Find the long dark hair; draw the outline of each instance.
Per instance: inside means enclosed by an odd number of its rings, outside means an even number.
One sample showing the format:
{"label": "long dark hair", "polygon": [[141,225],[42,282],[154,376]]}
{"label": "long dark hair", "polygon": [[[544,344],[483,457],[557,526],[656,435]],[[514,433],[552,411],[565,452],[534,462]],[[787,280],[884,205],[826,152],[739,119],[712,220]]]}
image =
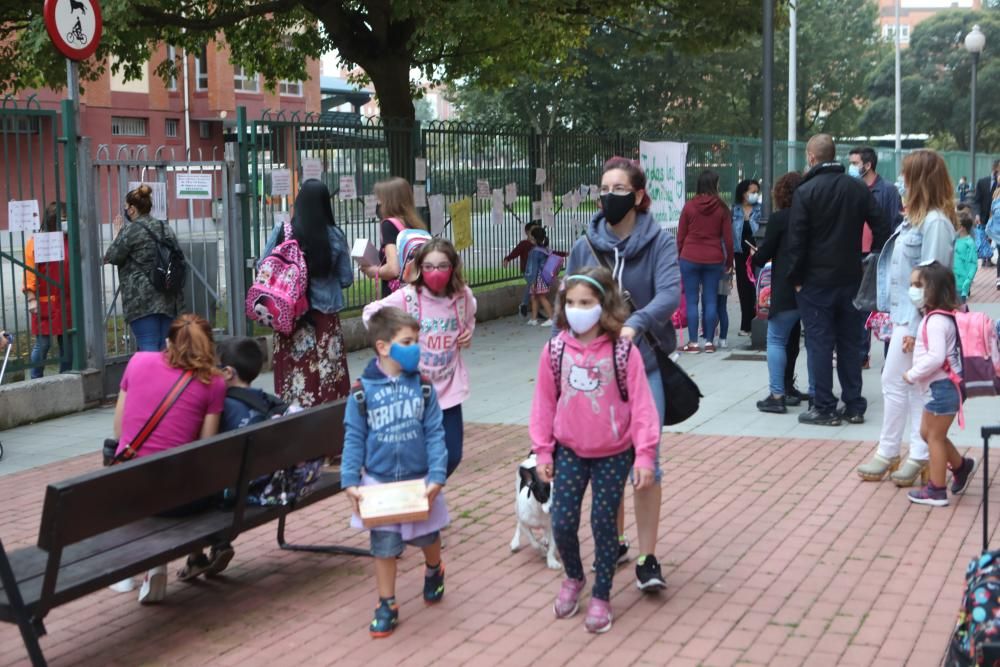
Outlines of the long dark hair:
{"label": "long dark hair", "polygon": [[758,180],[754,179],[746,179],[739,182],[735,190],[733,203],[734,207],[742,205],[746,194],[752,184],[758,186],[758,192],[760,189],[760,184]]}
{"label": "long dark hair", "polygon": [[961,305],[957,292],[955,277],[953,271],[936,261],[926,265],[918,265],[915,269],[918,273],[924,288],[924,312],[940,309],[950,311],[958,310]]}
{"label": "long dark hair", "polygon": [[293,236],[303,250],[310,278],[329,276],[333,269],[328,228],[335,226],[330,194],[326,184],[313,179],[304,182],[294,203],[294,216],[292,220]]}

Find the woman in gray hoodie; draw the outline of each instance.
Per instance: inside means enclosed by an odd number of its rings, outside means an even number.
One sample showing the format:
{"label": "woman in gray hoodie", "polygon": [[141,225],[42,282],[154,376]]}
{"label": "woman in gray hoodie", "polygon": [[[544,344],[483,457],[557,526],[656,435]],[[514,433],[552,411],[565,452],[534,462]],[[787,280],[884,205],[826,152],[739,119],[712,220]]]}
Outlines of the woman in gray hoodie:
{"label": "woman in gray hoodie", "polygon": [[[621,288],[629,294],[635,309],[626,322],[621,335],[633,340],[642,354],[655,401],[662,420],[665,410],[665,398],[655,354],[645,339],[648,332],[665,352],[670,354],[676,347],[676,336],[670,319],[680,302],[681,280],[676,243],[673,235],[660,227],[649,211],[652,202],[646,191],[646,175],[636,161],[614,156],[605,163],[601,183],[600,210],[590,223],[585,235],[575,243],[567,260],[566,276],[584,267],[607,265]],[[655,591],[666,586],[660,568],[654,554],[662,495],[658,450],[654,485],[634,493],[639,549],[636,571],[637,585],[641,590]],[[619,508],[620,562],[628,561],[628,545],[624,535],[624,508]]]}

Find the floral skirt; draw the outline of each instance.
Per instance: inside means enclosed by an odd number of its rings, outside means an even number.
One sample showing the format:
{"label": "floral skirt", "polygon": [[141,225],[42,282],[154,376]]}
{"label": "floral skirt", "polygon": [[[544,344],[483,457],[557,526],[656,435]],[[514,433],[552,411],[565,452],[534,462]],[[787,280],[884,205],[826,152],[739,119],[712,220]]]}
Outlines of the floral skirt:
{"label": "floral skirt", "polygon": [[347,396],[350,390],[350,380],[341,325],[337,313],[327,314],[312,309],[300,319],[291,335],[274,333],[274,357],[273,364],[275,393],[286,403],[299,405],[305,408],[338,400]]}
{"label": "floral skirt", "polygon": [[545,295],[549,294],[550,288],[550,284],[545,283],[545,282],[541,275],[541,271],[539,271],[535,281],[530,287],[530,293],[533,295]]}

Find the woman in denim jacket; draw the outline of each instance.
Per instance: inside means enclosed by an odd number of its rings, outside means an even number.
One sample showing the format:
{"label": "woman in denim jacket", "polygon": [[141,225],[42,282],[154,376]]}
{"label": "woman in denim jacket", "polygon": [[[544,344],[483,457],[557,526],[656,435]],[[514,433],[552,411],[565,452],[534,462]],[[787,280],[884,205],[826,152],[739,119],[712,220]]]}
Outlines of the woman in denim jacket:
{"label": "woman in denim jacket", "polygon": [[[740,182],[735,190],[732,211],[732,220],[736,281],[741,311],[741,319],[738,336],[750,336],[751,323],[756,313],[756,291],[747,273],[747,259],[751,251],[750,245],[757,246],[755,237],[759,228],[762,211],[762,197],[758,180],[747,179]],[[728,328],[728,316],[722,319],[720,337],[724,339]],[[706,339],[712,339],[706,331]]]}
{"label": "woman in denim jacket", "polygon": [[[903,373],[911,367],[916,330],[921,318],[917,307],[909,298],[910,273],[919,264],[936,261],[950,268],[953,262],[955,236],[958,224],[953,189],[944,160],[934,150],[917,150],[903,160],[902,172],[907,194],[905,219],[884,246],[878,260],[878,311],[889,313],[893,330],[882,374],[884,409],[883,423],[877,452],[869,462],[858,467],[858,473],[865,481],[880,481],[888,475],[898,487],[912,486],[919,477],[926,483],[929,454],[927,445],[919,433],[924,399],[917,389],[903,380]],[[907,419],[910,425],[910,448],[907,460],[900,466],[900,446]]]}
{"label": "woman in denim jacket", "polygon": [[[350,383],[343,335],[338,313],[344,306],[343,290],[354,283],[354,270],[345,233],[335,224],[328,187],[317,180],[309,180],[304,183],[295,201],[291,232],[303,251],[307,266],[309,282],[308,292],[309,310],[296,324],[290,336],[275,332],[273,361],[274,389],[284,402],[309,407],[337,400],[349,395]],[[275,225],[262,256],[267,257],[278,243],[284,241],[282,225]]]}

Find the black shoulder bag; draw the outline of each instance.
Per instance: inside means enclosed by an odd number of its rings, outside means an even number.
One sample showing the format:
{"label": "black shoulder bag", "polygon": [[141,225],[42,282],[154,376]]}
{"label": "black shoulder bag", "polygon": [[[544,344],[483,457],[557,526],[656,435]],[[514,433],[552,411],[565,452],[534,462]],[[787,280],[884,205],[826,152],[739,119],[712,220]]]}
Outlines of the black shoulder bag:
{"label": "black shoulder bag", "polygon": [[[663,350],[659,342],[648,330],[642,337],[654,352],[660,373],[665,402],[664,425],[671,426],[682,422],[697,413],[702,395],[698,386],[684,370],[670,358],[669,354]],[[589,238],[584,235],[591,253],[604,268],[612,269],[605,257],[596,251]],[[628,291],[623,289],[623,299],[631,312],[638,310]]]}

